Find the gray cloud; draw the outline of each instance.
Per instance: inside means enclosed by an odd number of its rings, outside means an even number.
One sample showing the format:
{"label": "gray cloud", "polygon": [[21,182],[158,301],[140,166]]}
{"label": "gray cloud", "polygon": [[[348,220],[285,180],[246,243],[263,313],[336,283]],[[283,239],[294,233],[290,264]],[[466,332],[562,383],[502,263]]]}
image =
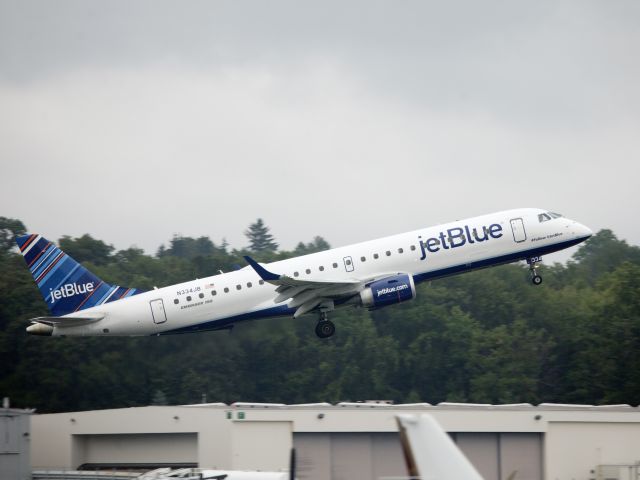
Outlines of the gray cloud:
{"label": "gray cloud", "polygon": [[635,2],[333,2],[5,2],[0,2],[0,201],[4,215],[16,216],[46,235],[91,233],[122,248],[134,243],[152,251],[173,234],[227,236],[233,246],[244,246],[243,229],[260,215],[285,247],[320,233],[337,245],[490,211],[520,206],[541,206],[559,210],[595,228],[609,227],[634,243],[640,243],[640,228],[628,221],[637,201],[639,101],[640,9]]}
{"label": "gray cloud", "polygon": [[638,119],[640,96],[635,88],[639,73],[640,37],[637,27],[640,10],[637,2],[574,1],[570,2],[393,2],[203,2],[149,1],[127,2],[86,2],[81,0],[54,2],[6,2],[0,21],[0,75],[17,82],[77,68],[139,68],[149,64],[170,63],[205,69],[251,64],[271,66],[296,65],[315,57],[330,57],[353,67],[370,89],[425,108],[444,110],[486,109],[532,126],[544,124],[553,128],[564,127],[564,123],[581,126],[611,121],[620,112]]}

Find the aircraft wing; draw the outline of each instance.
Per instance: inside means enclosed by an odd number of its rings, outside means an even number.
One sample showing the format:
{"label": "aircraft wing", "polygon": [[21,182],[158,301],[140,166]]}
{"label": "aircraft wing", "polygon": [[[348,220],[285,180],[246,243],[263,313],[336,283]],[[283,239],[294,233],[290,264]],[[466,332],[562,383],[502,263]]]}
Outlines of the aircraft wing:
{"label": "aircraft wing", "polygon": [[336,281],[326,280],[308,280],[293,278],[286,275],[280,275],[269,271],[249,256],[244,257],[249,264],[264,281],[273,285],[277,286],[276,291],[278,295],[274,300],[275,304],[290,299],[288,306],[297,309],[293,316],[296,318],[324,304],[333,304],[334,300],[355,295],[363,288],[365,282],[358,280],[340,280]]}

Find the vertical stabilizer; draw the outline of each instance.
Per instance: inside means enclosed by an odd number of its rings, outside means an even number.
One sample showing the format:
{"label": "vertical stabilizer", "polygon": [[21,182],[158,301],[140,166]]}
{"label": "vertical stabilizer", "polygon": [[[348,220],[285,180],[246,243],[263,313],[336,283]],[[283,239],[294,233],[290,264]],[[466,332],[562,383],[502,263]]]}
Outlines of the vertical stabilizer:
{"label": "vertical stabilizer", "polygon": [[131,296],[142,292],[137,289],[115,286],[106,283],[66,254],[51,242],[37,234],[27,234],[16,239],[17,244],[40,291],[52,314],[56,316],[60,316]]}
{"label": "vertical stabilizer", "polygon": [[448,435],[431,415],[426,414],[418,415],[406,415],[396,415],[400,433],[402,447],[410,476],[420,478],[424,480],[484,480]]}

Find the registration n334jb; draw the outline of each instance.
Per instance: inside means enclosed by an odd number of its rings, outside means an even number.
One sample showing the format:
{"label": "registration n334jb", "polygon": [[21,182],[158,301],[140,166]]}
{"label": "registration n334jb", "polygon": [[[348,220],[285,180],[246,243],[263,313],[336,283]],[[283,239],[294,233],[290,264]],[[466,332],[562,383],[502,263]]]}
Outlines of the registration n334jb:
{"label": "registration n334jb", "polygon": [[335,326],[328,318],[329,312],[340,306],[358,306],[375,309],[413,299],[416,295],[416,285],[421,282],[486,267],[525,260],[529,265],[533,284],[540,285],[542,281],[537,269],[542,256],[583,242],[592,235],[592,230],[579,223],[547,210],[529,208],[504,211],[262,265],[246,256],[247,266],[239,270],[148,291],[107,284],[39,234],[30,234],[17,238],[18,246],[52,315],[32,319],[26,331],[35,335],[108,336],[159,335],[225,329],[240,321],[280,316],[298,317],[310,313],[317,314],[316,334],[323,339],[335,333]]}

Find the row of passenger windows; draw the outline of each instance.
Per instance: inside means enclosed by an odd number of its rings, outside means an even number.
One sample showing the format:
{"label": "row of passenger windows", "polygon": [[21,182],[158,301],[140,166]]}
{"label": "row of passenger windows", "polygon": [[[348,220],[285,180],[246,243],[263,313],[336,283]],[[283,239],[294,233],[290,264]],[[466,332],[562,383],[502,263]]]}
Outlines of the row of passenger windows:
{"label": "row of passenger windows", "polygon": [[[372,258],[376,260],[380,258],[379,254],[378,253],[374,253]],[[404,249],[402,248],[398,248],[397,250],[398,254],[400,254],[404,253]],[[410,248],[411,252],[416,250],[416,246],[411,244]],[[386,256],[391,256],[392,252],[388,249],[385,253]],[[363,256],[359,259],[363,262],[367,261],[366,260],[366,257]]]}
{"label": "row of passenger windows", "polygon": [[[345,262],[346,266],[351,266],[353,261],[349,258],[345,258],[344,262]],[[404,253],[404,248],[397,248],[398,255]],[[373,259],[379,259],[380,255],[377,253],[373,253]],[[299,271],[294,271],[293,274],[294,277],[299,277],[300,275]],[[338,263],[335,262],[331,264],[333,268],[336,269],[338,268]],[[304,270],[306,274],[311,274],[312,270],[308,268]],[[388,249],[385,253],[386,256],[391,256],[392,252]],[[367,257],[363,256],[359,258],[361,262],[366,262],[366,258]],[[410,249],[412,251],[416,251],[416,246],[411,244]],[[325,270],[325,266],[319,266],[318,269],[321,272]]]}
{"label": "row of passenger windows", "polygon": [[[348,267],[352,265],[352,261],[349,258],[345,259],[345,263]],[[404,253],[404,248],[397,248],[398,255]],[[392,251],[388,250],[384,253],[387,257],[392,255]],[[373,259],[379,259],[380,255],[377,253],[373,253]],[[335,270],[339,266],[337,262],[333,262],[332,266]],[[242,290],[242,285],[240,284],[235,285],[236,290]],[[198,296],[201,300],[205,297],[205,293],[199,293]],[[309,268],[305,269],[305,274],[311,274],[312,270]],[[250,289],[253,285],[252,282],[247,282],[246,287]],[[226,293],[230,292],[230,287],[226,287],[222,290]],[[299,277],[300,273],[296,270],[293,274],[294,277]],[[217,291],[215,290],[211,290],[211,295],[216,297]],[[409,250],[415,251],[417,246],[411,245]],[[319,266],[318,269],[321,272],[325,270],[325,266]],[[361,262],[366,262],[366,256],[360,257]],[[192,301],[192,297],[187,295],[186,300],[188,302]],[[179,304],[179,298],[174,299],[174,304]],[[264,285],[264,280],[259,280],[260,285]]]}
{"label": "row of passenger windows", "polygon": [[[253,287],[253,282],[247,282],[245,287],[249,288]],[[198,294],[198,298],[203,299],[206,295],[202,292]],[[217,296],[217,290],[213,289],[215,290],[211,290],[211,296]],[[243,288],[241,284],[237,284],[235,287],[236,290],[240,290]],[[191,295],[186,296],[186,301],[189,302],[193,300]],[[230,292],[230,287],[224,287],[223,291],[226,293]],[[179,298],[174,298],[174,304],[179,304]],[[262,286],[265,282],[261,278],[258,283]]]}

